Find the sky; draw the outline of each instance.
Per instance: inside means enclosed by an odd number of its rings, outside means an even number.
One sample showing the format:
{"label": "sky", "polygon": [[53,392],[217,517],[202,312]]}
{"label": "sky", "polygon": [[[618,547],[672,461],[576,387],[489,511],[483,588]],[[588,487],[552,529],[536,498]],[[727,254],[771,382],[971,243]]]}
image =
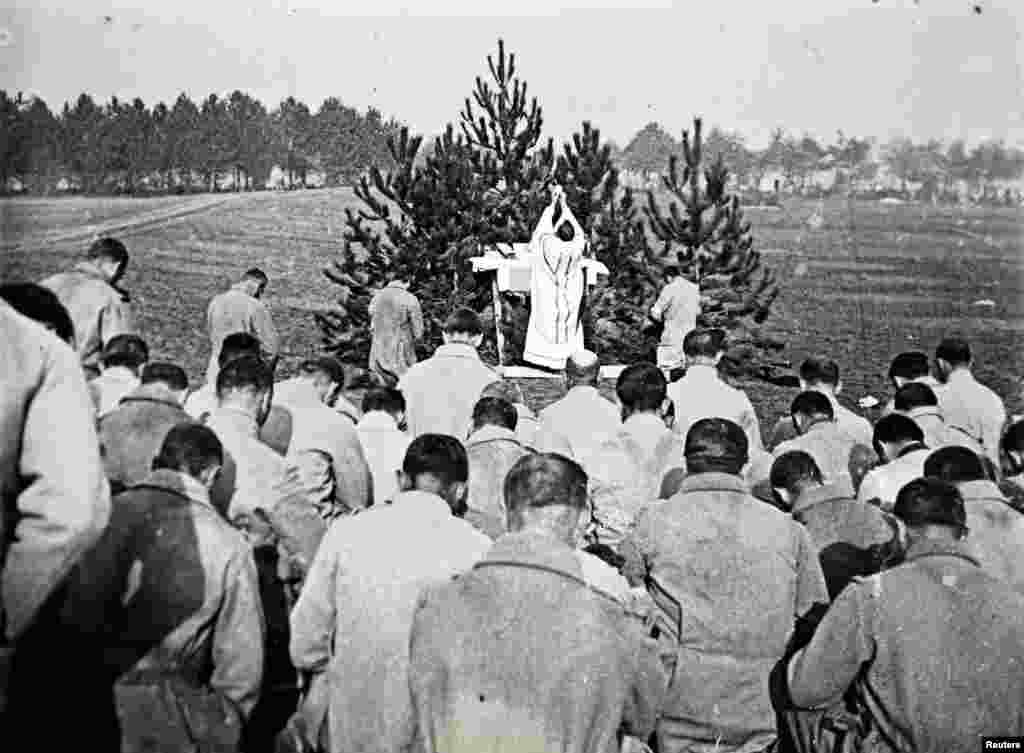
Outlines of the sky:
{"label": "sky", "polygon": [[0,12],[0,88],[41,96],[55,109],[85,90],[98,99],[142,97],[146,102],[171,101],[183,90],[196,99],[241,88],[271,106],[291,94],[315,108],[330,95],[362,110],[371,105],[408,123],[417,133],[433,134],[454,120],[501,36],[516,55],[519,71],[544,109],[546,135],[563,141],[588,119],[623,147],[644,124],[657,120],[676,136],[695,117],[745,135],[754,147],[764,146],[775,127],[832,141],[840,128],[849,136],[977,141],[997,137],[1024,148],[1024,0],[634,0],[418,0],[137,0],[130,2],[91,0],[7,0]]}

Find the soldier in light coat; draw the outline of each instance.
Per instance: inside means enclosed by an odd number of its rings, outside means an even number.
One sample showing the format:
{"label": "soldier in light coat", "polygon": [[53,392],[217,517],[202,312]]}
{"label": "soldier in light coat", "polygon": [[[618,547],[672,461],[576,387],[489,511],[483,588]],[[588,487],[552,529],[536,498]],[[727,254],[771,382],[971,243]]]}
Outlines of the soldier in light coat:
{"label": "soldier in light coat", "polygon": [[721,329],[693,329],[683,340],[683,349],[687,371],[682,378],[668,386],[668,395],[674,403],[676,420],[673,429],[683,439],[692,425],[702,418],[726,418],[740,425],[747,434],[751,453],[763,453],[763,447],[759,421],[753,405],[745,392],[726,383],[718,373],[718,365],[726,350],[725,333]]}
{"label": "soldier in light coat", "polygon": [[515,432],[518,418],[514,407],[508,401],[494,397],[486,397],[477,402],[473,414],[474,430],[467,439],[466,446],[469,463],[469,487],[467,521],[492,539],[496,539],[506,532],[506,512],[504,498],[504,484],[507,473],[521,457],[531,452],[518,441]]}
{"label": "soldier in light coat", "polygon": [[116,408],[120,400],[139,386],[141,370],[148,361],[149,355],[148,344],[138,335],[117,335],[105,344],[101,359],[101,374],[89,382],[89,390],[95,406],[97,418],[101,418]]}
{"label": "soldier in light coat", "polygon": [[407,281],[395,279],[375,294],[369,305],[370,324],[372,336],[369,369],[388,386],[394,386],[410,367],[417,362],[416,345],[424,336],[424,325],[421,306],[417,298],[409,292]]}
{"label": "soldier in light coat", "polygon": [[340,514],[365,509],[373,503],[373,489],[371,471],[355,428],[351,421],[329,405],[345,383],[343,365],[331,356],[303,361],[297,376],[276,385],[274,391],[274,404],[289,410],[292,416],[293,429],[286,459],[289,467],[298,477],[304,494],[327,521]]}
{"label": "soldier in light coat", "polygon": [[954,484],[963,498],[971,547],[986,571],[1024,594],[1024,514],[1013,508],[995,483],[987,475],[985,465],[980,456],[964,447],[955,446],[940,449],[929,455],[924,464],[924,475]]}
{"label": "soldier in light coat", "polygon": [[228,290],[211,299],[207,312],[207,323],[211,346],[211,355],[207,370],[206,379],[208,384],[214,384],[219,364],[218,357],[222,343],[227,336],[240,331],[256,336],[263,350],[262,356],[269,362],[272,368],[276,365],[280,349],[279,335],[266,305],[260,300],[268,284],[268,278],[262,270],[254,268],[249,270]]}
{"label": "soldier in light coat", "polygon": [[[791,404],[790,411],[796,436],[777,445],[773,452],[774,460],[789,451],[802,450],[812,456],[827,483],[841,484],[852,489],[853,483],[850,471],[850,461],[856,447],[861,445],[850,434],[842,429],[835,417],[833,404],[827,396],[816,390],[810,390],[799,393]],[[768,477],[771,465],[764,467],[760,466],[751,473],[752,481],[759,482]]]}
{"label": "soldier in light coat", "polygon": [[[41,713],[47,709],[33,705],[39,693],[17,692],[22,680],[32,688],[49,687],[38,683],[38,665],[21,663],[26,675],[9,677],[12,659],[22,650],[29,658],[36,649],[47,650],[46,641],[32,638],[39,628],[47,635],[40,616],[77,561],[100,536],[110,517],[109,489],[104,478],[90,401],[79,359],[70,347],[39,325],[0,302],[0,444],[0,727],[6,736],[16,720],[32,726],[22,712]],[[20,697],[22,709],[5,720],[5,701]]]}
{"label": "soldier in light coat", "polygon": [[996,464],[1000,463],[999,449],[1001,436],[1007,416],[1002,400],[995,392],[975,379],[972,370],[974,359],[968,343],[960,338],[946,338],[937,346],[935,354],[935,365],[943,386],[937,393],[941,411],[947,423],[966,432],[980,443],[985,454]]}
{"label": "soldier in light coat", "polygon": [[416,750],[426,753],[497,753],[501,751],[593,753],[619,750],[625,735],[646,740],[655,727],[667,681],[655,644],[619,603],[590,588],[574,550],[587,504],[587,475],[577,463],[559,455],[528,455],[511,469],[505,484],[510,533],[501,537],[482,561],[456,580],[428,588],[419,600],[412,627],[409,673],[417,736]]}
{"label": "soldier in light coat", "polygon": [[[864,732],[851,749],[883,753],[901,751],[941,751],[945,753],[967,753],[978,750],[982,735],[1022,735],[1024,724],[1024,596],[985,571],[971,550],[963,500],[955,488],[937,479],[922,478],[903,487],[894,510],[907,529],[908,545],[904,563],[849,585],[824,615],[808,644],[773,672],[776,709],[831,709],[851,695]],[[834,735],[811,724],[796,735],[797,750],[803,753],[836,751]],[[813,722],[817,711],[795,712]]]}
{"label": "soldier in light coat", "polygon": [[644,505],[658,498],[663,478],[670,469],[684,465],[683,442],[666,424],[666,416],[671,403],[666,394],[666,382],[662,372],[653,364],[641,363],[630,366],[621,373],[617,382],[616,391],[622,407],[623,422],[615,435],[606,438],[590,458],[586,468],[589,479],[595,529],[592,533],[597,542],[616,548],[630,529],[637,514]]}
{"label": "soldier in light coat", "polygon": [[123,276],[128,263],[128,253],[121,241],[111,238],[102,238],[93,243],[88,250],[86,260],[76,265],[72,271],[55,274],[40,283],[55,293],[70,315],[73,322],[77,351],[89,379],[99,375],[100,358],[104,345],[116,335],[138,333],[135,317],[127,293],[115,286]]}
{"label": "soldier in light coat", "polygon": [[584,350],[574,353],[567,358],[565,374],[566,394],[540,411],[535,449],[541,452],[556,452],[570,457],[580,463],[589,472],[592,457],[604,441],[618,433],[623,423],[619,407],[599,393],[600,361],[596,353]]}
{"label": "soldier in light coat", "polygon": [[483,339],[483,329],[478,315],[469,308],[459,308],[446,321],[443,335],[444,344],[437,348],[432,357],[411,367],[400,380],[398,387],[404,394],[407,405],[408,433],[414,438],[424,433],[448,434],[462,441],[468,436],[473,408],[485,387],[500,377],[480,360],[477,350]]}
{"label": "soldier in light coat", "polygon": [[691,428],[686,441],[686,465],[689,473],[674,498],[644,507],[623,545],[624,572],[634,586],[644,585],[661,610],[664,638],[676,657],[676,667],[657,734],[661,753],[761,753],[776,739],[776,719],[770,703],[767,678],[772,666],[782,657],[798,618],[808,613],[815,604],[828,604],[826,584],[810,534],[789,516],[753,497],[740,474],[747,459],[748,441],[741,427],[725,419],[702,419]]}
{"label": "soldier in light coat", "polygon": [[672,265],[667,267],[664,272],[666,283],[650,310],[651,318],[664,324],[661,340],[658,350],[657,365],[667,372],[683,363],[683,343],[687,334],[695,328],[700,310],[700,293],[699,286],[682,276],[678,267]]}
{"label": "soldier in light coat", "polygon": [[399,474],[411,438],[401,429],[405,422],[405,400],[401,392],[393,388],[379,388],[367,391],[363,397],[362,408],[363,414],[355,428],[371,471],[375,504],[389,502],[400,492],[398,484]]}
{"label": "soldier in light coat", "polygon": [[187,377],[182,367],[167,363],[150,363],[143,369],[140,386],[121,400],[117,408],[100,419],[98,427],[105,471],[115,492],[139,483],[150,473],[153,460],[160,448],[167,433],[173,426],[191,419],[181,406],[188,388]]}
{"label": "soldier in light coat", "polygon": [[310,698],[327,697],[326,709],[306,706],[303,711],[312,740],[320,739],[326,718],[329,753],[395,753],[410,748],[413,731],[413,709],[410,701],[408,671],[410,630],[419,592],[429,584],[446,581],[473,566],[489,549],[491,540],[458,517],[464,512],[468,469],[464,448],[454,437],[426,433],[409,445],[402,469],[402,492],[388,505],[380,505],[358,515],[336,520],[324,539],[292,615],[291,657],[298,670],[312,674]]}

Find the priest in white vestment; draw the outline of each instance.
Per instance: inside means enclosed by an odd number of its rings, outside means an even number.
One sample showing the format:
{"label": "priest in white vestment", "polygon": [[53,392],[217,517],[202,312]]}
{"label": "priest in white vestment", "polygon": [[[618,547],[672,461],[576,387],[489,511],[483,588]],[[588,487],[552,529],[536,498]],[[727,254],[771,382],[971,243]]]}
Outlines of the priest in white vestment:
{"label": "priest in white vestment", "polygon": [[562,370],[570,354],[584,350],[583,330],[579,315],[584,288],[584,276],[581,263],[586,245],[585,233],[567,205],[562,188],[556,187],[553,191],[551,203],[545,210],[531,240],[530,247],[531,271],[531,311],[523,357],[525,361],[551,369]]}

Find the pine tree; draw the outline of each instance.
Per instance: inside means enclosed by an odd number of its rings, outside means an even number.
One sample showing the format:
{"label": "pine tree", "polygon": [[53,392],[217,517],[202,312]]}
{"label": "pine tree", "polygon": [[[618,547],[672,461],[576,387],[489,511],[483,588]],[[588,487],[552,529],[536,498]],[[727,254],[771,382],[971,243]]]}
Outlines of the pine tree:
{"label": "pine tree", "polygon": [[682,172],[677,156],[670,159],[668,176],[663,177],[664,187],[670,195],[667,211],[663,210],[654,192],[649,192],[645,211],[652,234],[661,241],[665,252],[675,251],[676,261],[682,273],[701,286],[702,305],[698,326],[723,328],[729,335],[730,349],[723,361],[725,373],[773,378],[777,375],[769,353],[783,346],[759,331],[779,291],[774,273],[762,264],[759,252],[755,250],[750,223],[745,220],[738,196],[731,195],[726,189],[729,174],[720,154],[707,167],[704,160],[701,119],[695,118],[692,139],[685,129],[682,138]]}
{"label": "pine tree", "polygon": [[[460,119],[460,133],[450,123],[423,162],[416,160],[423,140],[403,128],[387,142],[395,168],[385,174],[373,166],[354,189],[363,206],[359,211],[346,210],[346,238],[342,254],[324,274],[339,286],[339,309],[317,316],[327,348],[346,361],[364,362],[370,348],[367,305],[373,293],[394,275],[409,280],[424,308],[426,351],[440,341],[441,323],[454,305],[469,305],[488,319],[491,309],[490,287],[471,273],[468,260],[487,246],[527,239],[547,200],[543,186],[554,162],[553,143],[540,146],[542,113],[536,99],[528,100],[526,84],[516,76],[515,55],[507,55],[500,40],[497,58],[487,57],[491,81],[477,77],[472,99],[467,98]],[[514,339],[526,308],[521,299],[509,295],[501,325],[509,337],[510,357],[521,344]]]}

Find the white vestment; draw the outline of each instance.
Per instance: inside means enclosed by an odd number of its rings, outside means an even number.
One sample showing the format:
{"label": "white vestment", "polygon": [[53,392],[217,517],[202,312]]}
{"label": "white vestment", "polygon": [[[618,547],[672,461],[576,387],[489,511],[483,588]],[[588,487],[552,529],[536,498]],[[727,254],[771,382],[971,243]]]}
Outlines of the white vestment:
{"label": "white vestment", "polygon": [[580,306],[584,290],[584,278],[581,262],[586,243],[585,233],[563,201],[563,210],[558,222],[568,221],[574,229],[574,238],[566,243],[556,235],[553,221],[554,203],[545,210],[531,240],[530,247],[531,273],[531,311],[523,357],[525,361],[551,369],[564,369],[566,360],[570,354],[584,349],[583,331],[579,318]]}

